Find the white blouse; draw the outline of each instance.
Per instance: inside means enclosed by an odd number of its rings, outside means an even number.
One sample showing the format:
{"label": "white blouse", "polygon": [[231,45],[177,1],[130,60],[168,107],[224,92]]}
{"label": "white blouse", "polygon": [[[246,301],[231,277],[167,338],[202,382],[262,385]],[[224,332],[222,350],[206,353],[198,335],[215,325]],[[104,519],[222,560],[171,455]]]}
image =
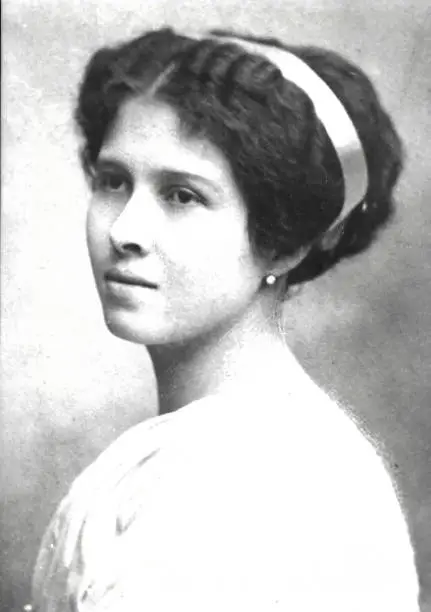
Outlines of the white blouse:
{"label": "white blouse", "polygon": [[380,457],[351,419],[312,382],[306,395],[275,398],[267,390],[252,389],[206,397],[168,415],[154,417],[128,430],[79,476],[58,509],[44,537],[34,575],[33,610],[47,612],[418,612],[418,582],[408,530],[392,483]]}

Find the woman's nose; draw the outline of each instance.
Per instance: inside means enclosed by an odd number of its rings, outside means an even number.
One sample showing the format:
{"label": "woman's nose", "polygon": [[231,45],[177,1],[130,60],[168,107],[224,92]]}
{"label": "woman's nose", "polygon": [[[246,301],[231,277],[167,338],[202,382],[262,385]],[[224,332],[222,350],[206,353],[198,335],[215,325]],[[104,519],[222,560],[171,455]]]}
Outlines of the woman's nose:
{"label": "woman's nose", "polygon": [[112,245],[117,252],[122,255],[133,255],[142,256],[147,254],[152,250],[157,222],[157,206],[155,198],[149,194],[140,193],[136,192],[131,196],[119,215],[115,220],[110,229],[110,240]]}

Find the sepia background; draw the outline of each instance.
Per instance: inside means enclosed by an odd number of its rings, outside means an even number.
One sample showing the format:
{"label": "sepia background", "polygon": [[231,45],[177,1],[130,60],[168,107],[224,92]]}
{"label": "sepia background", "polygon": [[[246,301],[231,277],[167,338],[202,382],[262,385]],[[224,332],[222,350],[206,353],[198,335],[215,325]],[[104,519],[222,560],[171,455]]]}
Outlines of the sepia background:
{"label": "sepia background", "polygon": [[1,342],[2,377],[1,514],[1,612],[17,611],[28,601],[31,570],[41,536],[53,510],[75,476],[123,430],[155,411],[155,398],[152,374],[145,350],[111,337],[104,328],[87,260],[84,232],[87,195],[76,157],[77,143],[71,120],[77,82],[86,59],[100,44],[116,41],[154,26],[230,27],[278,37],[292,43],[309,43],[336,49],[360,64],[372,77],[405,142],[408,159],[398,191],[398,215],[373,247],[304,289],[285,306],[289,341],[301,361],[320,383],[344,402],[386,445],[393,474],[403,494],[416,551],[424,595],[431,602],[431,130],[431,18],[428,0],[350,0],[207,0],[98,0],[9,0],[3,3],[2,205]]}

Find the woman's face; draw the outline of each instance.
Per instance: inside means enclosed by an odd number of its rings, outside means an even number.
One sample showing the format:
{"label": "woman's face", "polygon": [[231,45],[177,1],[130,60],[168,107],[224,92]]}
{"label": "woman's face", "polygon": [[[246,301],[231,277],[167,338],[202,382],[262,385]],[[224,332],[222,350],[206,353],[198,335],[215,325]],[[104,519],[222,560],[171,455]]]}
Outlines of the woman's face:
{"label": "woman's face", "polygon": [[248,237],[246,208],[223,155],[209,141],[187,138],[181,130],[175,111],[154,99],[140,99],[128,100],[120,110],[116,123],[102,147],[96,166],[92,195],[87,221],[87,236],[91,262],[107,325],[114,334],[128,340],[149,345],[157,345],[186,342],[217,330],[229,330],[253,304],[265,273],[263,263],[254,256]]}

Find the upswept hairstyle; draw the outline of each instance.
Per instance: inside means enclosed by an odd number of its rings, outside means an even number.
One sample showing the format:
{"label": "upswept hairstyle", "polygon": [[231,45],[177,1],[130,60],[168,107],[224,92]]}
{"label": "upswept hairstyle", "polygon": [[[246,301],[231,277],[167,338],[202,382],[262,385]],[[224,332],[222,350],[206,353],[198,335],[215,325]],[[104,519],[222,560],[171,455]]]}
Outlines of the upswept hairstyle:
{"label": "upswept hairstyle", "polygon": [[369,245],[378,230],[390,217],[393,210],[392,193],[402,167],[402,145],[391,120],[381,106],[377,95],[370,81],[361,70],[336,53],[314,47],[282,45],[278,40],[241,35],[226,31],[212,31],[217,37],[232,36],[288,50],[303,60],[327,83],[343,104],[354,124],[362,142],[368,166],[369,184],[364,206],[358,205],[345,220],[340,238],[331,249],[323,248],[319,239],[341,211],[344,195],[344,184],[339,160],[309,97],[292,82],[284,79],[279,69],[263,57],[248,53],[240,46],[227,41],[208,38],[197,41],[166,28],[142,35],[124,44],[99,50],[90,59],[80,86],[75,118],[84,138],[81,156],[84,171],[90,176],[102,145],[116,118],[120,106],[126,99],[153,91],[156,98],[170,105],[178,114],[182,128],[187,135],[205,137],[225,155],[248,208],[248,225],[251,242],[257,252],[288,256],[307,246],[313,245],[306,258],[287,275],[288,285],[308,280],[319,275],[344,257],[360,252]]}

